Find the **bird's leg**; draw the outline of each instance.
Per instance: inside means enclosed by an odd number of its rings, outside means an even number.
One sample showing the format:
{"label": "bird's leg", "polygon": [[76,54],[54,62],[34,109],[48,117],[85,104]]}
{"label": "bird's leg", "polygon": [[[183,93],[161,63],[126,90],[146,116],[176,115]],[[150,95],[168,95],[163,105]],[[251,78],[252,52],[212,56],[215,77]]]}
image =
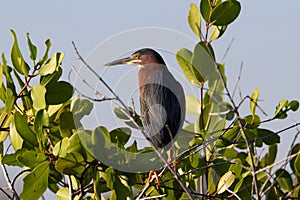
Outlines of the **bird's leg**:
{"label": "bird's leg", "polygon": [[159,190],[159,181],[160,183],[158,173],[156,170],[151,170],[149,173],[149,177],[147,181],[148,183],[151,182],[152,178],[153,175],[155,178],[155,185],[157,190]]}

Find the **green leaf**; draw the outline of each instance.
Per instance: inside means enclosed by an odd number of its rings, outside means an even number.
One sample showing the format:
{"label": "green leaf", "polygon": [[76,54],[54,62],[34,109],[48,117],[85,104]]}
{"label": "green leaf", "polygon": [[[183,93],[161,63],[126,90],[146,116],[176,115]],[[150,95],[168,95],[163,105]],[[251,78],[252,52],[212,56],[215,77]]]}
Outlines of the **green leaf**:
{"label": "green leaf", "polygon": [[3,71],[3,72],[5,76],[6,80],[6,85],[8,89],[9,87],[12,91],[15,96],[16,94],[16,90],[13,79],[12,78],[10,72],[11,74],[12,68],[8,66],[7,67],[7,62],[5,58],[4,53],[2,53],[2,59],[3,65],[2,63]]}
{"label": "green leaf", "polygon": [[[260,163],[260,167],[263,168],[265,167],[273,164],[276,158],[277,154],[277,144],[273,144],[275,145],[269,145],[268,149],[268,153],[261,159]],[[271,170],[273,168],[270,168],[270,172]]]}
{"label": "green leaf", "polygon": [[294,110],[294,112],[298,110],[299,106],[299,102],[295,100],[294,100],[289,103],[289,107],[293,112]]}
{"label": "green leaf", "polygon": [[237,136],[240,130],[241,129],[237,126],[233,126],[232,128],[228,130],[222,135],[220,140],[217,141],[216,146],[220,148],[223,147],[225,147],[231,145],[234,141],[234,140]]}
{"label": "green leaf", "polygon": [[30,150],[27,150],[21,154],[17,157],[17,160],[25,166],[30,168],[34,168],[35,167],[39,164],[47,159],[47,157],[42,153]]}
{"label": "green leaf", "polygon": [[41,65],[39,66],[43,65],[43,64],[48,58],[48,53],[51,46],[51,42],[48,38],[45,42],[46,48],[46,50],[42,58],[39,60],[38,65]]}
{"label": "green leaf", "polygon": [[37,85],[33,87],[31,91],[31,97],[33,101],[33,108],[37,111],[43,109],[47,108],[46,107],[46,99],[45,101],[46,88],[42,85]]}
{"label": "green leaf", "polygon": [[66,137],[63,138],[63,139],[56,143],[55,147],[54,145],[53,154],[54,156],[65,157],[66,157],[67,152],[69,145],[69,139]]}
{"label": "green leaf", "polygon": [[70,194],[69,189],[67,188],[60,188],[56,193],[56,195],[58,199],[59,200],[69,200]]}
{"label": "green leaf", "polygon": [[[114,107],[114,112],[118,118],[122,119],[124,122],[124,123],[133,128],[138,129],[138,127],[134,124],[136,123],[133,123],[130,116],[131,116],[129,112],[128,114],[128,111],[120,107],[121,108],[116,107],[115,109]],[[140,127],[142,127],[142,122],[138,114],[135,113],[135,120]]]}
{"label": "green leaf", "polygon": [[119,128],[112,130],[110,133],[111,142],[114,143],[118,145],[118,147],[124,148],[124,146],[127,142],[129,139],[131,135],[131,130],[128,128]]}
{"label": "green leaf", "polygon": [[47,76],[41,76],[40,83],[42,85],[46,86],[48,84],[55,83],[53,82],[58,82],[58,81],[62,74],[62,69],[63,68],[59,67],[58,68],[54,73],[46,75]]}
{"label": "green leaf", "polygon": [[15,32],[12,30],[11,29],[11,33],[13,37],[14,42],[11,50],[11,60],[15,69],[21,74],[26,76],[24,77],[28,77],[28,73],[30,68],[26,62],[25,61],[23,57],[19,48],[17,38]]}
{"label": "green leaf", "polygon": [[16,129],[14,118],[12,121],[11,119],[10,128],[10,137],[11,143],[15,151],[16,151],[22,148],[23,144],[23,140],[21,136],[18,133]]}
{"label": "green leaf", "polygon": [[214,25],[220,26],[224,26],[229,24],[233,22],[238,16],[241,10],[241,6],[239,2],[235,0],[229,0],[224,2],[223,2],[215,7],[211,15],[210,20]]}
{"label": "green leaf", "polygon": [[217,192],[218,190],[217,194],[220,194],[226,191],[233,183],[235,179],[235,174],[231,171],[229,171],[225,173],[220,179],[217,187]]}
{"label": "green leaf", "polygon": [[257,104],[259,94],[259,90],[257,87],[255,91],[251,96],[250,107],[250,111],[251,111],[253,118],[255,115]]}
{"label": "green leaf", "polygon": [[197,70],[193,70],[192,61],[192,52],[187,49],[183,48],[182,48],[176,52],[176,57],[177,61],[181,67],[183,72],[184,72],[185,77],[193,84],[199,85],[203,80],[202,76],[200,74]]}
{"label": "green leaf", "polygon": [[[299,155],[295,158],[291,159],[290,164],[290,166],[293,172],[299,177],[300,177],[300,155]],[[300,143],[297,143],[291,150],[291,155],[293,155],[299,152],[300,152]],[[295,161],[297,157],[297,162],[295,165]]]}
{"label": "green leaf", "polygon": [[194,51],[192,57],[192,64],[194,72],[194,74],[199,73],[203,78],[203,80],[197,80],[201,82],[204,81],[204,82],[208,81],[212,83],[216,80],[219,79],[219,75],[217,71],[216,70],[216,65],[214,61],[212,53],[208,47],[206,46],[205,42],[200,42],[195,46]]}
{"label": "green leaf", "polygon": [[13,70],[15,76],[19,84],[20,89],[21,88],[25,88],[24,89],[21,94],[21,98],[25,111],[27,111],[31,109],[32,109],[33,103],[32,104],[32,99],[30,98],[29,93],[27,88],[19,75],[16,70]]}
{"label": "green leaf", "polygon": [[93,108],[93,103],[86,99],[80,99],[80,97],[78,96],[74,98],[73,98],[70,106],[71,112],[72,110],[74,120],[77,127],[80,127],[80,120],[85,116],[90,114]]}
{"label": "green leaf", "polygon": [[72,97],[73,93],[73,88],[71,84],[67,82],[63,81],[58,81],[60,82],[56,82],[46,85],[46,89],[47,91],[45,96],[47,105],[55,105],[66,102],[68,100]]}
{"label": "green leaf", "polygon": [[42,141],[40,142],[44,143],[46,142],[46,138],[43,132],[43,127],[49,127],[50,123],[49,117],[47,111],[43,109],[38,111],[34,120],[34,129],[36,134],[37,134],[39,141]]}
{"label": "green leaf", "polygon": [[67,153],[65,157],[61,158],[59,158],[55,164],[55,169],[61,173],[69,175],[74,175],[81,176],[81,175],[85,169],[85,160],[81,153],[73,152],[71,153]]}
{"label": "green leaf", "polygon": [[64,112],[60,115],[59,120],[60,118],[60,128],[65,129],[76,129],[76,128],[73,117],[73,113],[71,112]]}
{"label": "green leaf", "polygon": [[190,26],[192,30],[200,39],[202,38],[201,33],[201,19],[200,12],[196,4],[192,3],[190,6],[189,14],[188,17],[188,21]]}
{"label": "green leaf", "polygon": [[289,173],[284,169],[279,169],[275,172],[277,183],[279,184],[280,188],[288,192],[292,190],[293,188],[293,182],[291,177]]}
{"label": "green leaf", "polygon": [[299,153],[295,159],[293,168],[297,176],[300,177],[300,155]]}
{"label": "green leaf", "polygon": [[193,95],[188,95],[185,97],[186,101],[186,112],[190,114],[199,115],[201,111],[201,107],[200,103],[197,98]]}
{"label": "green leaf", "polygon": [[246,126],[246,128],[253,129],[255,129],[260,126],[261,122],[260,117],[257,115],[247,115],[249,116],[245,116],[243,119],[244,122]]}
{"label": "green leaf", "polygon": [[115,179],[114,186],[116,193],[117,199],[121,199],[119,200],[126,199],[133,199],[132,190],[132,189],[128,182],[128,178],[126,176],[118,175]]}
{"label": "green leaf", "polygon": [[27,36],[27,40],[30,53],[30,58],[34,61],[36,60],[37,54],[37,48],[31,41],[30,36],[29,38],[29,33],[27,33],[26,36]]}
{"label": "green leaf", "polygon": [[51,58],[47,61],[45,65],[44,65],[39,69],[39,73],[41,76],[45,76],[53,73],[58,70],[58,69],[61,65],[62,61],[64,57],[64,53],[62,53],[56,52],[58,53],[54,53]]}
{"label": "green leaf", "polygon": [[24,165],[17,160],[17,157],[21,154],[27,150],[28,149],[23,149],[25,148],[18,150],[14,153],[12,154],[7,154],[3,157],[2,162],[4,164],[6,164],[12,166],[24,167]]}
{"label": "green leaf", "polygon": [[31,171],[28,175],[27,174],[23,180],[24,184],[22,193],[20,195],[21,198],[25,200],[32,200],[39,199],[46,190],[48,186],[48,177],[50,169],[49,170],[49,166],[50,162],[44,161],[34,168],[32,172]]}
{"label": "green leaf", "polygon": [[210,21],[210,17],[212,10],[212,8],[210,4],[210,0],[201,0],[200,3],[200,11],[202,15],[202,16],[206,22],[209,22]]}
{"label": "green leaf", "polygon": [[212,25],[210,33],[210,40],[215,40],[221,37],[224,33],[227,28],[227,26],[220,26]]}
{"label": "green leaf", "polygon": [[30,146],[34,147],[38,147],[38,144],[35,133],[32,130],[28,125],[27,122],[28,117],[24,114],[25,115],[20,114],[22,113],[16,112],[15,111],[14,118],[16,129],[18,133],[26,143]]}
{"label": "green leaf", "polygon": [[270,145],[272,145],[276,143],[280,143],[280,137],[276,134],[273,132],[267,129],[257,129],[257,133],[259,138],[262,138],[262,140],[265,144]]}
{"label": "green leaf", "polygon": [[7,88],[6,93],[5,109],[6,113],[11,113],[11,112],[14,108],[15,98],[13,92],[10,88]]}

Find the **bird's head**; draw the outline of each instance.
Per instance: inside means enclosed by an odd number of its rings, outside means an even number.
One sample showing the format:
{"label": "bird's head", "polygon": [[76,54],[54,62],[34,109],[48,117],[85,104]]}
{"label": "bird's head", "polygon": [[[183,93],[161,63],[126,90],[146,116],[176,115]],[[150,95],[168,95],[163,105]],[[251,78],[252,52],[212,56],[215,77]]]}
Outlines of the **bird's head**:
{"label": "bird's head", "polygon": [[111,66],[124,64],[128,64],[138,66],[143,66],[147,64],[155,63],[165,65],[165,63],[161,55],[154,50],[149,48],[143,48],[133,53],[128,57],[115,60],[109,63],[105,64],[105,66]]}

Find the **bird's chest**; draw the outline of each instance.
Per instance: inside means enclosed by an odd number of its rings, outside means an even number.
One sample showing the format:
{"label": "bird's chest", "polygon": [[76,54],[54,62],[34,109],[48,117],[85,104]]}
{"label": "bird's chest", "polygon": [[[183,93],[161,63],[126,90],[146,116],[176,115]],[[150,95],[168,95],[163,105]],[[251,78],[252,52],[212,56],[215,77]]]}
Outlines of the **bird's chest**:
{"label": "bird's chest", "polygon": [[160,84],[162,80],[161,80],[163,76],[162,71],[161,69],[153,65],[154,66],[149,66],[140,68],[139,72],[138,73],[138,80],[140,93],[141,97],[145,92],[145,89],[148,87],[144,87],[150,84]]}

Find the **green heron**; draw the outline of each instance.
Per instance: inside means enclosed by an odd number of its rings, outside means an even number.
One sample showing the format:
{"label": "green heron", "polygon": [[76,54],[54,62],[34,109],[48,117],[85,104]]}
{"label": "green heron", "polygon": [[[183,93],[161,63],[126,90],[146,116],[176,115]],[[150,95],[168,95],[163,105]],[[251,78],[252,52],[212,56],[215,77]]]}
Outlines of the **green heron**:
{"label": "green heron", "polygon": [[170,148],[172,141],[181,130],[185,117],[185,98],[183,88],[170,72],[167,67],[161,55],[154,50],[149,48],[145,48],[137,51],[130,55],[129,57],[116,60],[110,63],[106,64],[106,66],[110,66],[124,64],[131,64],[140,67],[138,74],[138,79],[140,95],[140,103],[141,117],[144,129],[147,135],[156,148]]}

